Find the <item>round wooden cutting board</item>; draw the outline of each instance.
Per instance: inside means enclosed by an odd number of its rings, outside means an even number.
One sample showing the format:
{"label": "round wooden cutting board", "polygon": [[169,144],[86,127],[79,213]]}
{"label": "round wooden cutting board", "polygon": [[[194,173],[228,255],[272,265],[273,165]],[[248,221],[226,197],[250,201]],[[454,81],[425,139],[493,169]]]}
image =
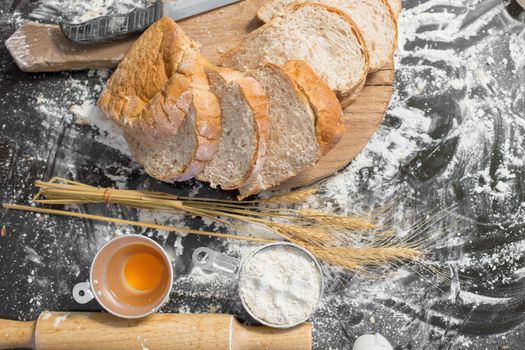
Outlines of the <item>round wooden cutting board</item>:
{"label": "round wooden cutting board", "polygon": [[[350,163],[365,146],[381,122],[390,101],[394,76],[393,66],[369,75],[365,86],[356,100],[344,110],[344,114],[346,131],[342,139],[333,150],[321,158],[315,166],[300,173],[280,186],[280,188],[294,188],[310,184],[333,174]],[[244,36],[263,24],[256,17],[257,10],[266,0],[245,0],[238,3],[191,18],[179,22],[187,34],[193,39],[202,44],[201,51],[212,63],[216,63],[221,54],[238,44]]]}
{"label": "round wooden cutting board", "polygon": [[[30,72],[55,71],[74,69],[113,67],[123,58],[135,39],[131,38],[116,42],[88,45],[74,44],[64,37],[58,26],[28,22],[18,29],[6,42],[6,46],[20,69]],[[386,69],[370,74],[360,95],[344,112],[346,131],[340,143],[313,167],[304,171],[280,186],[289,188],[307,185],[331,175],[349,163],[362,150],[381,122],[391,97],[393,78],[393,70],[391,66]],[[247,34],[263,24],[256,17],[257,10],[266,0],[244,0],[237,3],[178,22],[190,37],[201,44],[201,51],[212,63],[216,63],[222,54],[239,43]]]}

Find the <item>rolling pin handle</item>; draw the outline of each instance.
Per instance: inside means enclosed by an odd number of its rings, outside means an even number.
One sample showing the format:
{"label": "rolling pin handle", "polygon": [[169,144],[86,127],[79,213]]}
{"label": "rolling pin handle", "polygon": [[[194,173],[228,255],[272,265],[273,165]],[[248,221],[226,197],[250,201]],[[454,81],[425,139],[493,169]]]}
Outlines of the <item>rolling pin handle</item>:
{"label": "rolling pin handle", "polygon": [[0,349],[27,348],[33,348],[34,344],[33,337],[36,325],[36,321],[27,322],[6,320],[0,319]]}
{"label": "rolling pin handle", "polygon": [[94,299],[94,296],[91,290],[91,286],[89,282],[83,282],[76,284],[73,288],[72,292],[74,300],[78,303],[81,304],[85,304]]}

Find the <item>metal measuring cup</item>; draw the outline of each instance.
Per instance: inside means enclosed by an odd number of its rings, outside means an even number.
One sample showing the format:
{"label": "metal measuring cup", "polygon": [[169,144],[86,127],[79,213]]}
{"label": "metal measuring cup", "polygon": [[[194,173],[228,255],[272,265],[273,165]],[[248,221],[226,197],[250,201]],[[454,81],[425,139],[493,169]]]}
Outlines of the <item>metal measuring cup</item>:
{"label": "metal measuring cup", "polygon": [[238,292],[243,307],[250,316],[258,322],[264,325],[275,328],[290,328],[298,325],[308,320],[312,314],[316,311],[319,306],[322,296],[324,288],[324,280],[322,270],[320,265],[316,258],[309,252],[305,249],[295,244],[284,242],[280,242],[266,245],[254,251],[242,261],[241,260],[205,247],[197,248],[192,255],[192,262],[203,270],[210,273],[217,273],[228,276],[235,276],[238,287],[242,274],[243,268],[250,259],[262,251],[277,246],[284,246],[291,247],[300,251],[310,258],[317,268],[320,278],[319,287],[319,298],[315,306],[305,318],[293,323],[284,325],[278,325],[270,323],[262,319],[252,311],[245,301],[239,287]]}
{"label": "metal measuring cup", "polygon": [[[76,284],[72,291],[73,299],[80,304],[85,304],[94,299],[108,312],[118,317],[130,319],[135,319],[145,317],[155,312],[167,302],[173,285],[173,269],[170,257],[160,245],[150,238],[138,235],[126,235],[111,239],[100,248],[92,262],[90,268],[89,281]],[[162,260],[162,264],[164,268],[164,275],[154,293],[146,294],[141,291],[135,291],[129,292],[122,281],[122,277],[112,279],[120,291],[124,290],[133,297],[135,302],[141,300],[140,304],[131,304],[123,298],[123,293],[116,293],[117,289],[112,289],[108,281],[108,271],[111,271],[111,260],[116,256],[124,254],[138,247],[143,251],[149,251],[156,252]]]}

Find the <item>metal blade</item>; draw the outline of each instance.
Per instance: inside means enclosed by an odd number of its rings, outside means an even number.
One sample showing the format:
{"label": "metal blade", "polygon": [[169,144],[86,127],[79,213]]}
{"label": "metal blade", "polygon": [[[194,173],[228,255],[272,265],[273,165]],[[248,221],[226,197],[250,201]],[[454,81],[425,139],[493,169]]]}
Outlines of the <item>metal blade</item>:
{"label": "metal blade", "polygon": [[241,1],[242,0],[177,0],[173,1],[167,1],[163,2],[163,15],[168,16],[175,20],[179,20],[212,10],[221,7],[234,3]]}

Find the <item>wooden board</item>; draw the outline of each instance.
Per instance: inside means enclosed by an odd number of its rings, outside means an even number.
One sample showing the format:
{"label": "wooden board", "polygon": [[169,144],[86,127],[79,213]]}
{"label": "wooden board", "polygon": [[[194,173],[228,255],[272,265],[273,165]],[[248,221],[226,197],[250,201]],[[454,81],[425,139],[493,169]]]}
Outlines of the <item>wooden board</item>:
{"label": "wooden board", "polygon": [[[32,23],[26,23],[5,43],[20,69],[27,71],[55,71],[59,70],[113,67],[120,61],[133,42],[134,38],[112,43],[92,45],[81,45],[72,43],[64,37],[57,26]],[[388,68],[369,75],[366,84],[359,97],[344,112],[346,132],[341,142],[331,151],[321,159],[315,167],[304,171],[280,186],[289,188],[307,185],[331,175],[348,164],[365,146],[381,122],[391,97],[394,76],[393,69]],[[244,36],[262,24],[255,16],[257,10],[266,0],[245,0],[238,3],[178,22],[191,38],[202,44],[201,51],[212,63],[216,63],[220,55],[240,42]]]}

